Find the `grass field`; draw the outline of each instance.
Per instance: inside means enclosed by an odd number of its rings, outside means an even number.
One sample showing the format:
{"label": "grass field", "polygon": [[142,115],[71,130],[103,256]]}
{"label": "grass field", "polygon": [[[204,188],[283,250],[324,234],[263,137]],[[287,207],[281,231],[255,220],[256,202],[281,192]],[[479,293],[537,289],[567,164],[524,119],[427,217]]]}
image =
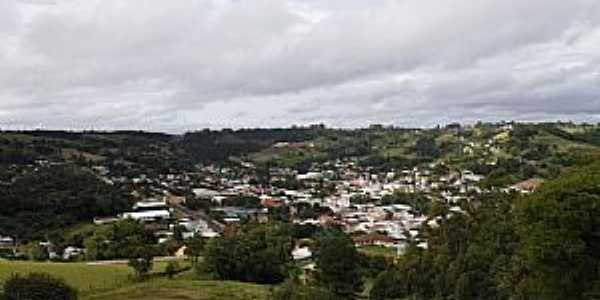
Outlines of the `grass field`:
{"label": "grass field", "polygon": [[161,278],[144,283],[136,284],[111,291],[81,297],[85,300],[118,300],[133,299],[156,300],[185,300],[189,299],[206,300],[264,300],[268,299],[269,291],[269,287],[235,282],[219,281],[206,281],[182,279],[176,278],[172,280]]}
{"label": "grass field", "polygon": [[[58,277],[64,278],[66,282],[80,291],[81,295],[87,295],[94,294],[99,292],[112,290],[133,284],[131,277],[132,273],[131,269],[126,264],[106,265],[89,265],[85,263],[48,263],[26,262],[18,262],[0,261],[0,285],[14,273],[25,274],[33,272],[43,272],[51,274]],[[167,262],[156,262],[154,266],[153,272],[163,272]],[[184,263],[179,264],[184,265]]]}
{"label": "grass field", "polygon": [[[184,300],[188,299],[211,300],[229,299],[234,300],[267,300],[271,289],[266,286],[234,282],[220,281],[209,281],[197,280],[195,272],[191,270],[177,275],[174,279],[170,280],[164,277],[154,277],[147,282],[137,283],[131,279],[132,272],[126,264],[104,265],[89,265],[85,263],[52,263],[16,262],[0,260],[0,285],[14,273],[24,274],[32,272],[46,272],[58,277],[64,278],[67,283],[79,290],[81,299],[88,300],[122,300],[126,299],[163,300]],[[163,272],[167,262],[156,262],[153,273]],[[180,262],[180,265],[185,266],[186,262]]]}

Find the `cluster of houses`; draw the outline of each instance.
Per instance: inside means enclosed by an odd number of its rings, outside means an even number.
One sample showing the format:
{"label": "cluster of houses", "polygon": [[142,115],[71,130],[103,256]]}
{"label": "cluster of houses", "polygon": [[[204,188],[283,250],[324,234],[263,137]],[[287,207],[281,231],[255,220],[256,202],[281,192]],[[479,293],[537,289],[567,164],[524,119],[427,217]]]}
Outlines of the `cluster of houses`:
{"label": "cluster of houses", "polygon": [[[165,242],[179,234],[185,239],[197,236],[208,238],[218,237],[228,225],[233,225],[247,218],[254,218],[262,222],[268,220],[270,211],[282,206],[290,207],[292,221],[298,224],[320,226],[336,225],[351,234],[356,245],[360,247],[372,246],[387,247],[402,253],[409,243],[415,243],[420,247],[427,248],[427,242],[419,232],[423,226],[437,227],[437,220],[429,217],[412,203],[411,198],[426,199],[431,202],[440,202],[448,205],[450,214],[463,213],[460,207],[461,202],[472,200],[474,195],[486,192],[477,184],[485,178],[468,170],[458,169],[438,163],[413,168],[382,171],[361,165],[354,159],[337,160],[313,164],[308,170],[302,171],[280,167],[270,167],[266,179],[251,162],[243,161],[225,167],[213,165],[199,166],[192,172],[161,174],[154,176],[140,174],[132,178],[114,177],[106,166],[97,166],[92,168],[98,177],[108,183],[124,183],[131,187],[131,194],[138,200],[131,209],[116,216],[95,218],[94,223],[99,225],[115,222],[122,219],[133,219],[144,223],[155,231],[159,243]],[[537,178],[504,189],[508,191],[531,192],[542,182]],[[308,217],[297,213],[295,207],[301,204],[322,208],[319,214]],[[312,148],[312,143],[275,143],[274,148]],[[310,257],[308,247],[298,247],[292,255],[300,261]],[[256,203],[245,204],[230,200],[241,196],[245,199],[255,199]],[[187,204],[190,200],[210,210],[208,214]],[[403,194],[402,202],[385,201],[396,194]],[[494,140],[484,146],[493,152]],[[481,146],[473,144],[467,146],[475,149]]]}
{"label": "cluster of houses", "polygon": [[[198,172],[178,175],[172,174],[162,175],[154,179],[144,176],[131,180],[136,184],[144,183],[153,185],[154,198],[139,200],[132,209],[111,220],[129,218],[149,223],[170,223],[160,233],[162,242],[173,236],[174,226],[185,228],[184,239],[197,234],[204,237],[217,237],[224,227],[250,217],[263,221],[267,220],[269,210],[285,205],[292,207],[301,203],[326,208],[327,214],[308,219],[292,214],[293,222],[318,226],[334,225],[341,227],[353,236],[357,246],[378,246],[395,248],[400,254],[409,242],[417,242],[420,247],[427,247],[426,241],[420,239],[419,230],[423,224],[435,225],[435,220],[431,220],[407,203],[381,204],[381,200],[396,193],[402,193],[410,195],[424,194],[432,201],[441,201],[450,205],[453,213],[460,212],[459,202],[469,200],[470,194],[483,192],[476,184],[484,178],[467,170],[458,171],[452,170],[440,173],[436,165],[388,172],[379,172],[367,167],[362,167],[352,160],[339,160],[315,165],[306,172],[285,168],[270,168],[269,173],[269,185],[257,184],[254,166],[248,162],[240,162],[239,167],[220,168],[213,166],[198,167]],[[185,198],[173,196],[171,191],[186,192],[198,200],[206,202],[211,211],[218,212],[219,218],[215,219],[205,214],[199,214],[185,208]],[[241,205],[229,206],[227,200],[240,195],[258,199],[259,207]],[[292,180],[295,188],[287,187],[275,183]],[[358,196],[368,199],[365,203],[354,203],[353,199]],[[323,192],[323,186],[328,186],[327,192]],[[161,200],[155,200],[162,195]]]}

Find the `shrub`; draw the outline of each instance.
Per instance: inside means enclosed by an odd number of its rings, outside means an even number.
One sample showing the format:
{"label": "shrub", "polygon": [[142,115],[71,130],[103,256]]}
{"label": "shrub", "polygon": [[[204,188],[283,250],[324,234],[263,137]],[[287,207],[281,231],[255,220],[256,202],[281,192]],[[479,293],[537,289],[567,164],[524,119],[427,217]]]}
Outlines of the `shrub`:
{"label": "shrub", "polygon": [[63,279],[56,278],[44,273],[32,273],[25,276],[14,274],[4,285],[4,300],[73,300],[77,299],[77,291],[65,283]]}
{"label": "shrub", "polygon": [[292,246],[291,238],[286,230],[280,226],[272,226],[248,224],[236,232],[216,239],[210,240],[205,249],[205,263],[197,268],[206,268],[206,271],[221,280],[233,280],[266,284],[282,283],[287,277],[292,260],[291,256]]}
{"label": "shrub", "polygon": [[169,279],[172,279],[175,274],[180,270],[180,266],[178,262],[176,261],[169,261],[166,267],[165,272]]}

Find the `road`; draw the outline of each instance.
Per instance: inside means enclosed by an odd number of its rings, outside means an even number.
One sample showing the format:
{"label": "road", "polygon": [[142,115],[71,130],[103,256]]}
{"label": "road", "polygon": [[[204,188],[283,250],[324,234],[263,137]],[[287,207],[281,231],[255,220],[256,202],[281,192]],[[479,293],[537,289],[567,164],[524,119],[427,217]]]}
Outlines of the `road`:
{"label": "road", "polygon": [[208,215],[203,211],[196,210],[192,210],[182,205],[175,205],[174,207],[179,210],[184,214],[194,220],[200,219],[206,222],[211,228],[213,230],[216,232],[222,233],[225,229],[225,225],[215,220]]}
{"label": "road", "polygon": [[[128,264],[128,260],[123,259],[121,260],[110,260],[96,261],[88,262],[85,264],[90,265],[111,265]],[[168,256],[164,256],[162,257],[155,257],[153,261],[156,262],[164,262],[181,260],[187,258],[185,257]]]}

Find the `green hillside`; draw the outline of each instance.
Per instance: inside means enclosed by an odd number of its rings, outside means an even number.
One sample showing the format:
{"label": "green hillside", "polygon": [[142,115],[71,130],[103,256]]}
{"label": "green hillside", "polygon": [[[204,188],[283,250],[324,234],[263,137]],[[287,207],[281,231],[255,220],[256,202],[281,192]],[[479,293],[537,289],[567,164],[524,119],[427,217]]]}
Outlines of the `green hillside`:
{"label": "green hillside", "polygon": [[130,284],[130,275],[132,275],[131,269],[126,265],[89,265],[85,263],[48,263],[0,261],[0,285],[12,275],[16,273],[23,274],[34,272],[45,272],[61,278],[65,279],[67,283],[76,288],[83,294],[92,293],[96,291],[107,290]]}
{"label": "green hillside", "polygon": [[[0,261],[0,285],[14,273],[24,274],[35,272],[44,272],[65,279],[68,284],[76,288],[80,293],[83,299],[110,300],[131,299],[198,299],[202,300],[223,299],[266,299],[270,288],[263,286],[233,282],[217,281],[205,281],[195,280],[194,271],[189,271],[178,276],[171,280],[159,277],[143,283],[136,283],[131,279],[132,271],[126,264],[98,265],[91,265],[84,263],[45,263]],[[162,262],[156,262],[153,273],[157,274],[164,271],[166,263]]]}
{"label": "green hillside", "polygon": [[268,300],[269,288],[262,286],[235,282],[219,281],[204,281],[177,279],[172,280],[164,279],[159,279],[114,290],[109,292],[96,294],[85,297],[82,299],[95,300],[117,300],[134,299],[157,300],[182,300],[186,299],[205,300],[219,300],[223,299],[234,300]]}

